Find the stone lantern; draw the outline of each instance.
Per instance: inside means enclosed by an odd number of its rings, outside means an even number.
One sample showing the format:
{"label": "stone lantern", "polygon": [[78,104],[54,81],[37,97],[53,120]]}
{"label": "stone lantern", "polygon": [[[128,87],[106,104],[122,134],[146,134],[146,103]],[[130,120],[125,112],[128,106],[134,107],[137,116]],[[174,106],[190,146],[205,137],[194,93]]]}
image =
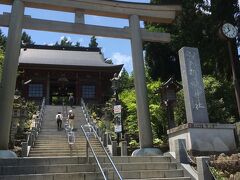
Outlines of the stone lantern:
{"label": "stone lantern", "polygon": [[177,82],[174,78],[175,77],[171,77],[168,81],[164,83],[160,90],[161,95],[161,99],[163,104],[166,108],[167,109],[168,123],[168,129],[174,128],[175,127],[174,116],[174,105],[176,101],[177,98],[176,95],[177,92],[182,89],[182,85]]}
{"label": "stone lantern", "polygon": [[112,83],[111,88],[113,89],[114,95],[116,99],[116,103],[118,103],[119,99],[118,95],[119,81],[118,75],[119,74],[115,73],[113,78],[111,80]]}
{"label": "stone lantern", "polygon": [[122,107],[119,100],[118,94],[119,84],[119,80],[118,75],[119,74],[115,73],[113,78],[111,80],[112,84],[111,88],[113,89],[115,100],[116,98],[113,109],[114,115],[114,124],[115,124],[114,126],[115,132],[117,135],[117,143],[121,142],[120,141],[121,132],[122,134],[123,132],[123,126],[121,115],[121,111]]}

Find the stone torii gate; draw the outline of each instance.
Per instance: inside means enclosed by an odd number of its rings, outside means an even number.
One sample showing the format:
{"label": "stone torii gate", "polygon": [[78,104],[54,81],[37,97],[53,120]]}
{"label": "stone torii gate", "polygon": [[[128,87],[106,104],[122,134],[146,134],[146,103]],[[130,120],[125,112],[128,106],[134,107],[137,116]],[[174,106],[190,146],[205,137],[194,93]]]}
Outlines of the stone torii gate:
{"label": "stone torii gate", "polygon": [[[0,26],[9,27],[6,51],[4,64],[3,75],[0,86],[0,155],[7,156],[11,154],[8,150],[9,135],[12,111],[13,99],[15,88],[16,79],[21,40],[22,29],[27,29],[75,34],[91,35],[127,39],[131,40],[135,90],[136,90],[137,111],[140,145],[140,149],[135,155],[149,155],[161,153],[153,149],[152,133],[149,116],[149,112],[145,76],[144,68],[143,49],[142,45],[143,41],[159,42],[166,43],[170,42],[170,33],[164,33],[149,32],[144,29],[140,28],[140,20],[159,23],[169,24],[173,22],[178,12],[182,11],[179,5],[155,5],[102,0],[28,0],[0,0],[0,4],[5,4],[12,5],[11,13],[3,13],[0,17]],[[24,15],[24,7],[38,8],[50,10],[54,10],[64,12],[70,12],[75,14],[75,23],[46,20],[33,18]],[[129,19],[129,27],[119,28],[90,25],[84,24],[84,14]]]}

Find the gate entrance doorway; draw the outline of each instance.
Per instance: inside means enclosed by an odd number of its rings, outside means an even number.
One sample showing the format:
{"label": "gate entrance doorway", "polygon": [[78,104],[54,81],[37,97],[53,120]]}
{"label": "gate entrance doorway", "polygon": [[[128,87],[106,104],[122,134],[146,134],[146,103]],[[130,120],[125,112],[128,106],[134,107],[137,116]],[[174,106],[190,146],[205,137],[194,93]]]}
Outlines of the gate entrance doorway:
{"label": "gate entrance doorway", "polygon": [[69,82],[63,86],[59,82],[55,81],[51,81],[50,83],[50,87],[49,102],[52,105],[62,105],[63,101],[64,103],[68,103],[68,99],[71,93],[72,94],[74,95],[75,91],[75,83],[73,82]]}

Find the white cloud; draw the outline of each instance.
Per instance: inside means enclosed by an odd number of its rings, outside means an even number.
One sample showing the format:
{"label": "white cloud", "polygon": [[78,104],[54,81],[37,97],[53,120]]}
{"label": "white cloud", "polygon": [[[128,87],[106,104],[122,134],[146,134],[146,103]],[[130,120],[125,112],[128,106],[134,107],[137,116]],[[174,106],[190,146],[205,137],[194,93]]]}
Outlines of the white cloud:
{"label": "white cloud", "polygon": [[132,57],[128,55],[122,54],[120,52],[117,52],[113,53],[113,54],[111,58],[114,64],[124,64],[124,68],[129,72],[127,73],[131,73],[133,69],[132,64]]}
{"label": "white cloud", "polygon": [[104,55],[106,51],[107,53],[107,51],[106,47],[102,47],[101,50],[101,51]]}

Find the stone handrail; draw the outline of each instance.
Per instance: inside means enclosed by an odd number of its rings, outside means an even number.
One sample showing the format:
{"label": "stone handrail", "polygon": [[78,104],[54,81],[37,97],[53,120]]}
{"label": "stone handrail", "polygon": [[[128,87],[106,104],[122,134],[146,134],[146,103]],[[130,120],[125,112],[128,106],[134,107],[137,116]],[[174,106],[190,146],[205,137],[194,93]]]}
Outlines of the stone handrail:
{"label": "stone handrail", "polygon": [[38,112],[37,113],[35,121],[35,124],[30,131],[31,132],[27,132],[27,140],[24,142],[22,142],[22,157],[28,157],[30,149],[34,146],[35,142],[35,139],[36,141],[38,135],[41,130],[41,127],[42,123],[45,110],[45,99],[44,97],[41,105],[40,111]]}

